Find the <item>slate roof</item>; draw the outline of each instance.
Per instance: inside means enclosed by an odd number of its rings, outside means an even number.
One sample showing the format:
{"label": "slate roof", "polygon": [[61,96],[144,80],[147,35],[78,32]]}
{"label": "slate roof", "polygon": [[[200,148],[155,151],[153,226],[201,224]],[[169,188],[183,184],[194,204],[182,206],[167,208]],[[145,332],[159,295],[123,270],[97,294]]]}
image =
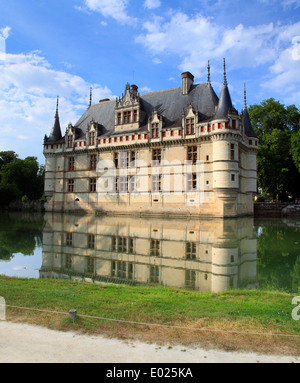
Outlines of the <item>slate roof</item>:
{"label": "slate roof", "polygon": [[[201,121],[209,120],[213,118],[219,100],[210,84],[205,82],[204,84],[193,85],[188,95],[182,95],[182,89],[181,87],[158,91],[140,95],[140,105],[143,117],[140,123],[140,131],[144,130],[147,126],[149,115],[150,117],[155,109],[159,115],[163,116],[165,128],[176,126],[181,126],[182,116],[183,111],[191,104],[195,112],[199,113]],[[82,132],[82,136],[85,133],[88,125],[92,119],[102,127],[102,135],[108,136],[114,133],[115,111],[116,101],[104,101],[90,106],[74,126]]]}
{"label": "slate roof", "polygon": [[59,141],[62,137],[60,123],[59,119],[58,108],[57,108],[55,116],[54,121],[50,135],[47,141],[47,142],[52,143],[50,142],[55,142]]}

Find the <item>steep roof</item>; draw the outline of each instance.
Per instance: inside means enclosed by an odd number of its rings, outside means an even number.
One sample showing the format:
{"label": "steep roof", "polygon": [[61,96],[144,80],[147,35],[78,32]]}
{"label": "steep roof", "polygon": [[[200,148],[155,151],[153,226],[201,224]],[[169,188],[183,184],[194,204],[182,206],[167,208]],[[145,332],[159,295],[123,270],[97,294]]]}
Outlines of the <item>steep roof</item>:
{"label": "steep roof", "polygon": [[[142,130],[147,125],[149,116],[156,110],[159,114],[163,116],[165,127],[177,126],[181,126],[182,114],[190,104],[194,108],[195,112],[199,113],[202,120],[208,120],[213,117],[219,100],[212,87],[208,82],[203,84],[193,85],[188,95],[182,95],[182,89],[181,87],[158,91],[140,95],[140,105],[143,117],[140,125]],[[102,126],[102,135],[109,135],[114,133],[115,115],[115,111],[116,101],[104,101],[89,107],[75,125],[75,128],[80,129],[83,134],[86,132],[87,126],[92,119]]]}

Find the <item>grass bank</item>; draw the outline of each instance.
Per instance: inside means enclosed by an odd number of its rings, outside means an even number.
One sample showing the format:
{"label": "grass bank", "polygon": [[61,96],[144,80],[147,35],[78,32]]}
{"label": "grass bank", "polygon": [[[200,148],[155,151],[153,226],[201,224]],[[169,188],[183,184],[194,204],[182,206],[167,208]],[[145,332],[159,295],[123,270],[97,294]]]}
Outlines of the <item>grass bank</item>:
{"label": "grass bank", "polygon": [[[172,288],[143,286],[111,285],[86,283],[67,280],[37,279],[22,279],[0,276],[0,296],[5,298],[7,306],[7,319],[16,322],[25,322],[65,331],[79,331],[90,334],[101,334],[122,339],[169,343],[170,347],[174,344],[191,345],[205,347],[216,347],[227,350],[246,351],[300,355],[300,338],[243,334],[238,332],[273,334],[300,335],[300,322],[292,319],[292,296],[286,293],[249,290],[235,290],[218,293],[203,293]],[[161,324],[171,326],[184,327],[189,329],[161,327],[108,321],[78,316],[74,324],[68,315],[50,313],[13,308],[8,306],[16,306],[63,313],[68,313],[70,309],[76,309],[78,314],[82,315],[153,324]],[[195,330],[192,328],[213,330],[212,332]]]}

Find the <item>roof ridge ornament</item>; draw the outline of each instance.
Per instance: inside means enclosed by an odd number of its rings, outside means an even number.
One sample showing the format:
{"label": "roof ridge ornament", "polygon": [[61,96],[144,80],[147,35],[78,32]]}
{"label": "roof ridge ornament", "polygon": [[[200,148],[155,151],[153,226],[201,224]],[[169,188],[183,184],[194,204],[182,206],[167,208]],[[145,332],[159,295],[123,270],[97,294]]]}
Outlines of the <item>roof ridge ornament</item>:
{"label": "roof ridge ornament", "polygon": [[224,57],[223,60],[224,74],[223,84],[227,86],[228,85],[227,81],[226,68],[226,61]]}
{"label": "roof ridge ornament", "polygon": [[248,109],[247,108],[247,100],[246,87],[246,83],[244,83],[244,110]]}
{"label": "roof ridge ornament", "polygon": [[57,96],[57,100],[56,109],[56,115],[55,113],[56,117],[58,115],[59,103],[59,96]]}
{"label": "roof ridge ornament", "polygon": [[89,107],[91,107],[92,103],[92,92],[93,90],[91,86],[90,91],[90,96]]}
{"label": "roof ridge ornament", "polygon": [[208,83],[210,86],[211,82],[211,73],[210,60],[208,60],[208,68],[207,66],[208,72]]}

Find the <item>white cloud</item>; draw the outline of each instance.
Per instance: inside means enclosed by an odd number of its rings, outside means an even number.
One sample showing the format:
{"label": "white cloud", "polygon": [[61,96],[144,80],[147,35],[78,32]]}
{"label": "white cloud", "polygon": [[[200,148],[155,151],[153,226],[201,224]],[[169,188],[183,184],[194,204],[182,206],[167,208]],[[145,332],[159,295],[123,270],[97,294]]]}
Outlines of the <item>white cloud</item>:
{"label": "white cloud", "polygon": [[270,42],[276,33],[276,29],[273,24],[263,25],[256,27],[246,27],[241,24],[233,28],[228,28],[215,24],[210,18],[206,18],[199,14],[192,17],[180,12],[175,12],[168,22],[159,16],[150,21],[146,22],[144,26],[146,33],[137,37],[136,41],[142,44],[156,56],[160,54],[174,54],[181,57],[181,62],[180,69],[193,71],[196,76],[200,76],[203,68],[206,68],[208,59],[219,59],[225,57],[230,61],[232,67],[254,67],[263,63],[270,62],[276,57],[276,49]]}
{"label": "white cloud", "polygon": [[145,0],[144,5],[145,8],[151,9],[155,9],[161,6],[161,1],[159,0]]}
{"label": "white cloud", "polygon": [[[216,23],[212,19],[201,15],[189,16],[181,12],[172,12],[169,19],[158,16],[154,17],[152,21],[147,21],[144,25],[145,32],[137,37],[136,41],[150,51],[154,60],[160,60],[167,55],[173,55],[180,60],[179,67],[180,71],[190,71],[198,78],[205,78],[207,74],[206,69],[208,60],[221,62],[224,56],[227,62],[227,70],[263,68],[264,73],[268,74],[262,85],[265,90],[289,94],[290,99],[295,99],[296,89],[300,84],[300,66],[300,23],[284,25],[271,23],[254,26],[245,26],[241,24],[231,27],[226,27]],[[217,72],[223,71],[221,64]]]}
{"label": "white cloud", "polygon": [[[115,98],[107,87],[102,87],[97,84],[90,84],[80,77],[65,72],[53,69],[46,59],[37,52],[25,54],[6,54],[6,60],[0,62],[0,131],[1,137],[0,150],[15,150],[22,157],[30,153],[39,157],[39,161],[43,161],[42,150],[43,135],[49,135],[54,117],[56,105],[56,97],[60,95],[60,104],[59,108],[62,133],[63,135],[69,122],[75,123],[89,104],[89,97],[90,87],[93,86],[93,99],[97,101],[104,98]],[[26,146],[23,145],[26,139]]]}
{"label": "white cloud", "polygon": [[129,0],[85,0],[85,4],[88,10],[101,13],[106,19],[110,17],[116,20],[122,24],[128,24],[135,23],[136,19],[128,15],[127,8]]}
{"label": "white cloud", "polygon": [[298,103],[299,98],[300,76],[299,78],[300,68],[300,22],[286,27],[281,27],[277,37],[278,55],[269,69],[269,74],[266,80],[262,83],[262,87],[271,91],[279,93],[286,102],[291,103]]}

